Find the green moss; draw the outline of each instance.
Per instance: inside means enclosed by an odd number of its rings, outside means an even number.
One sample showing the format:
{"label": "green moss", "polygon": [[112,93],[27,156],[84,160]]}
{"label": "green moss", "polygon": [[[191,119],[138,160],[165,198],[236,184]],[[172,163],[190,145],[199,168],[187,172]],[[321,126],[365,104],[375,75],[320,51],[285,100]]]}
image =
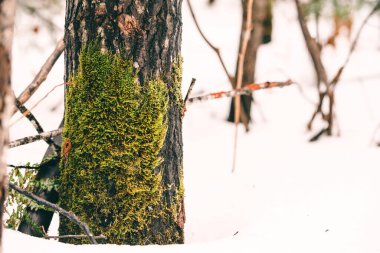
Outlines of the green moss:
{"label": "green moss", "polygon": [[182,66],[183,60],[181,56],[173,66],[172,73],[172,86],[169,87],[169,93],[172,99],[170,100],[174,102],[174,106],[178,107],[181,111],[182,112],[184,108],[183,100],[182,95],[182,85],[181,87],[182,81]]}
{"label": "green moss", "polygon": [[[138,85],[130,62],[110,53],[103,53],[94,46],[85,48],[80,54],[80,63],[77,74],[73,78],[66,92],[66,111],[63,138],[71,142],[71,148],[66,159],[63,150],[60,177],[60,203],[62,207],[73,212],[90,226],[91,231],[96,235],[102,234],[108,238],[106,243],[127,244],[143,244],[154,243],[163,244],[177,241],[178,236],[170,229],[154,235],[151,228],[156,220],[170,222],[172,214],[162,202],[163,191],[161,167],[162,159],[159,154],[164,142],[167,128],[166,114],[167,114],[169,97],[166,84],[159,80],[153,80],[142,85]],[[60,218],[60,235],[83,233],[78,227],[64,218]],[[89,243],[85,240],[71,239],[64,242],[77,243]]]}

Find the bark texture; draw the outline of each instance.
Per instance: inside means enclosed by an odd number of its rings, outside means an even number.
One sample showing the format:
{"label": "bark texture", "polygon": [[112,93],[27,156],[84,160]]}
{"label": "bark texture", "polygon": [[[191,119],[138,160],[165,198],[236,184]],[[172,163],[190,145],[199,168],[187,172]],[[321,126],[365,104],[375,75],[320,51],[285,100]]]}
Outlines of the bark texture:
{"label": "bark texture", "polygon": [[[183,105],[181,95],[181,74],[177,67],[181,64],[180,51],[182,27],[181,16],[181,10],[182,0],[170,0],[150,1],[146,0],[94,1],[84,0],[86,1],[67,1],[66,13],[65,34],[64,40],[66,45],[65,58],[65,82],[76,74],[79,68],[79,56],[82,49],[87,45],[95,43],[99,44],[102,51],[120,55],[132,61],[134,74],[138,76],[136,85],[145,86],[149,81],[158,79],[162,80],[166,85],[169,96],[169,103],[167,113],[167,131],[163,147],[160,152],[163,161],[161,165],[162,180],[161,185],[168,188],[162,193],[161,202],[167,210],[179,210],[172,218],[171,222],[165,221],[158,215],[148,229],[149,233],[144,243],[139,240],[138,244],[151,244],[182,243],[184,239],[183,230],[185,220],[183,198],[178,193],[183,189],[182,180],[182,162],[183,158],[182,141],[182,122],[181,118]],[[122,242],[136,244],[134,240]],[[60,198],[65,198],[64,193],[60,193]],[[165,233],[170,230],[176,233]]]}
{"label": "bark texture", "polygon": [[[251,35],[248,44],[244,60],[244,65],[242,82],[243,86],[246,84],[250,84],[254,82],[255,78],[255,72],[257,55],[258,49],[261,44],[270,42],[271,26],[271,21],[272,17],[271,12],[271,0],[253,0],[252,13],[253,13],[251,22],[252,28]],[[245,95],[241,97],[241,111],[243,114],[248,116],[248,120],[250,121],[251,105],[253,101],[252,95]],[[228,121],[234,122],[235,101],[233,97],[228,118]],[[247,18],[247,1],[243,1],[243,21]],[[244,30],[243,24],[241,34],[240,41],[241,42]],[[240,51],[241,44],[240,44],[239,51]]]}
{"label": "bark texture", "polygon": [[6,155],[5,155],[9,139],[8,138],[8,123],[10,116],[12,104],[11,75],[11,54],[14,20],[15,4],[15,0],[0,0],[0,251],[1,253],[3,223],[4,203],[6,198],[8,179],[7,181],[6,159]]}

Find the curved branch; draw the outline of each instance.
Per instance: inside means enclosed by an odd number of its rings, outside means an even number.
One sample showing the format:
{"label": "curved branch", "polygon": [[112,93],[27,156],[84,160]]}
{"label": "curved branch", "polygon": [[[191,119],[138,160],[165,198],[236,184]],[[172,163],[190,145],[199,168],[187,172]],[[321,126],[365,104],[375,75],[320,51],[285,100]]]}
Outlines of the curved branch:
{"label": "curved branch", "polygon": [[232,86],[233,88],[235,80],[234,79],[229,73],[226,66],[220,53],[220,49],[214,46],[205,35],[201,29],[196,17],[194,11],[190,2],[190,0],[187,0],[187,1],[191,15],[193,19],[197,29],[199,32],[201,36],[210,48],[216,53],[219,60],[225,73],[229,80]]}
{"label": "curved branch", "polygon": [[[23,106],[17,98],[15,98],[15,104],[18,109],[22,114],[24,116],[28,119],[39,134],[43,133],[44,131],[40,123],[39,122],[31,112],[32,111],[28,110],[24,105]],[[45,140],[47,144],[52,146],[56,153],[60,148],[60,147],[54,143],[54,141],[50,138],[46,140]]]}
{"label": "curved branch", "polygon": [[348,54],[346,59],[344,63],[339,69],[334,77],[331,82],[331,85],[334,86],[337,84],[345,68],[350,60],[353,53],[356,48],[359,38],[363,29],[371,17],[375,12],[379,10],[380,6],[380,0],[366,17],[363,21],[356,35],[354,40],[353,40]]}
{"label": "curved branch", "polygon": [[56,211],[60,214],[64,216],[77,225],[82,229],[92,244],[97,244],[97,242],[94,237],[85,223],[81,222],[77,216],[71,212],[67,211],[62,208],[35,195],[26,191],[19,187],[11,183],[9,183],[9,188],[14,190],[19,193],[31,199],[37,203],[41,205],[43,205]]}
{"label": "curved branch", "polygon": [[[49,73],[57,60],[64,50],[65,46],[63,39],[62,39],[57,43],[56,47],[53,52],[48,58],[36,76],[33,80],[18,97],[17,99],[19,100],[21,104],[24,104],[34,93],[39,87],[43,81],[45,81]],[[13,115],[17,110],[15,107],[12,112]]]}

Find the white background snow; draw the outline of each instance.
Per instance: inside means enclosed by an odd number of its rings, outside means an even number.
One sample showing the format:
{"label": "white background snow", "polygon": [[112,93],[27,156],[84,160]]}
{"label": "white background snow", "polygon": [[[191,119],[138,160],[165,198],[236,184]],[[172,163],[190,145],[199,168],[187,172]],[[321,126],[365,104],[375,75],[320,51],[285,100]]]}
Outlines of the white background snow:
{"label": "white background snow", "polygon": [[[98,245],[76,246],[30,237],[11,230],[4,231],[4,253],[29,252],[192,252],[242,252],[273,253],[277,252],[370,253],[380,252],[380,149],[371,142],[374,136],[379,141],[380,133],[376,136],[375,132],[380,123],[380,32],[379,16],[374,16],[364,30],[357,48],[336,91],[337,118],[341,136],[323,137],[316,143],[307,143],[308,139],[323,127],[318,122],[312,132],[306,132],[306,125],[313,111],[317,96],[313,68],[298,25],[293,1],[277,1],[274,10],[274,21],[273,42],[260,48],[257,69],[257,81],[273,81],[291,79],[299,83],[303,91],[297,86],[255,92],[257,104],[253,110],[254,122],[249,133],[239,128],[237,167],[235,173],[231,174],[232,162],[234,125],[226,122],[230,100],[222,99],[190,105],[183,122],[184,154],[184,170],[186,194],[186,244],[166,246],[134,246]],[[200,37],[193,23],[185,1],[183,7],[183,43],[182,52],[184,59],[183,93],[185,93],[192,77],[198,78],[192,95],[231,89],[216,57]],[[207,7],[206,0],[192,1],[199,21],[205,33],[215,45],[219,47],[231,73],[234,73],[241,19],[240,1],[218,0],[212,8]],[[54,42],[45,30],[37,34],[30,32],[30,23],[38,21],[19,15],[14,48],[13,80],[15,93],[19,94],[32,79],[54,47]],[[63,114],[63,90],[61,86],[33,111],[46,131],[56,129]],[[10,150],[8,154],[9,163],[39,162],[46,147],[45,143],[40,142]],[[347,56],[349,42],[344,36],[338,38],[337,49],[327,48],[322,56],[331,77]],[[31,106],[54,86],[63,82],[63,58],[61,58],[42,87],[27,105]],[[21,119],[11,128],[11,140],[36,133],[27,120]],[[363,9],[355,17],[353,35],[369,9]],[[329,23],[324,22],[322,28],[325,37],[331,27]],[[50,233],[56,234],[57,219]],[[63,16],[59,16],[57,21],[63,25]],[[13,118],[13,122],[19,119],[19,115]],[[58,107],[53,113],[51,107]]]}

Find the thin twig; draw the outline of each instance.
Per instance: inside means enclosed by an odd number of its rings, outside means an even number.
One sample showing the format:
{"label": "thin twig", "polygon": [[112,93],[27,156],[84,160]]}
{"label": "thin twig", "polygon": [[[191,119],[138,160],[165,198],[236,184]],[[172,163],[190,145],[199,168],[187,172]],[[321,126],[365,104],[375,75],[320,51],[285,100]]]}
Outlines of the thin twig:
{"label": "thin twig", "polygon": [[97,244],[96,240],[90,231],[87,225],[79,220],[79,219],[74,213],[67,211],[60,207],[46,200],[39,197],[32,193],[28,192],[17,186],[11,183],[9,183],[9,187],[19,193],[31,199],[37,203],[41,205],[43,205],[56,211],[60,214],[64,216],[77,225],[82,229],[92,244]]}
{"label": "thin twig", "polygon": [[192,78],[192,80],[187,93],[185,97],[184,101],[185,105],[187,101],[188,100],[191,93],[195,84],[196,80],[195,78]]}
{"label": "thin twig", "polygon": [[40,140],[44,140],[46,141],[48,139],[59,135],[62,134],[62,128],[59,128],[59,129],[47,132],[42,133],[38,135],[30,136],[26,137],[13,141],[9,143],[9,148],[13,148],[19,146],[27,144]]}
{"label": "thin twig", "polygon": [[284,82],[283,81],[279,82],[268,82],[256,84],[249,84],[244,86],[244,88],[227,91],[216,92],[205,95],[189,98],[187,102],[189,104],[191,104],[195,102],[202,102],[204,101],[216,99],[228,97],[234,97],[238,95],[249,95],[258,90],[273,88],[277,87],[281,88],[285,86],[288,86],[294,83],[292,80],[288,80]]}
{"label": "thin twig", "polygon": [[[62,39],[57,43],[56,47],[53,52],[48,58],[36,76],[33,80],[23,92],[18,96],[18,100],[19,100],[21,104],[24,104],[35,92],[40,86],[42,82],[46,80],[47,76],[51,70],[57,60],[64,50],[65,46],[63,39]],[[14,114],[17,110],[15,107],[12,114]]]}
{"label": "thin twig", "polygon": [[7,167],[18,169],[38,169],[41,167],[39,166],[20,165],[17,165],[7,164]]}
{"label": "thin twig", "polygon": [[352,41],[349,52],[344,63],[343,64],[339,69],[334,77],[331,82],[331,85],[336,86],[344,70],[349,62],[354,51],[355,50],[362,31],[365,26],[373,14],[374,14],[379,10],[380,6],[380,0],[366,17],[363,21],[356,35],[354,40]]}
{"label": "thin twig", "polygon": [[[36,107],[45,99],[57,88],[63,85],[67,85],[72,83],[69,82],[64,82],[66,83],[63,83],[56,85],[46,94],[31,107],[26,111],[22,114],[27,114],[31,112],[31,110],[32,110]],[[16,123],[22,119],[24,115],[22,115],[22,116],[18,118],[13,122],[9,125],[12,126],[16,124]]]}
{"label": "thin twig", "polygon": [[195,77],[194,79],[193,77],[188,90],[183,103],[183,110],[182,117],[184,117],[184,115],[187,109],[186,106],[186,104],[192,91],[196,81]]}
{"label": "thin twig", "polygon": [[203,39],[210,48],[216,53],[219,60],[225,73],[229,80],[232,86],[233,88],[234,86],[234,79],[230,73],[229,75],[229,73],[226,66],[220,53],[220,49],[214,46],[205,35],[201,29],[196,17],[194,11],[190,2],[190,0],[187,0],[188,6],[192,17],[196,26],[196,27],[200,34]]}
{"label": "thin twig", "polygon": [[[45,239],[69,239],[73,238],[74,239],[79,239],[86,238],[89,236],[85,235],[64,235],[60,236],[44,236]],[[99,236],[93,236],[94,239],[101,239],[105,240],[108,238],[105,236],[101,235]]]}
{"label": "thin twig", "polygon": [[42,127],[38,121],[32,113],[23,105],[21,103],[16,97],[15,99],[15,104],[17,108],[23,116],[27,118],[31,123],[38,133],[40,133],[44,132],[43,128]]}
{"label": "thin twig", "polygon": [[[248,0],[247,7],[247,14],[246,19],[242,22],[244,22],[244,30],[241,43],[240,51],[238,57],[237,75],[236,88],[237,90],[241,89],[242,85],[243,72],[244,62],[246,51],[251,34],[251,30],[252,10],[253,0]],[[240,120],[240,114],[241,104],[240,99],[241,101],[240,95],[235,96],[235,109],[234,114],[235,127],[234,146],[233,153],[233,157],[232,174],[235,170],[236,164],[237,149],[238,133],[238,127]]]}

